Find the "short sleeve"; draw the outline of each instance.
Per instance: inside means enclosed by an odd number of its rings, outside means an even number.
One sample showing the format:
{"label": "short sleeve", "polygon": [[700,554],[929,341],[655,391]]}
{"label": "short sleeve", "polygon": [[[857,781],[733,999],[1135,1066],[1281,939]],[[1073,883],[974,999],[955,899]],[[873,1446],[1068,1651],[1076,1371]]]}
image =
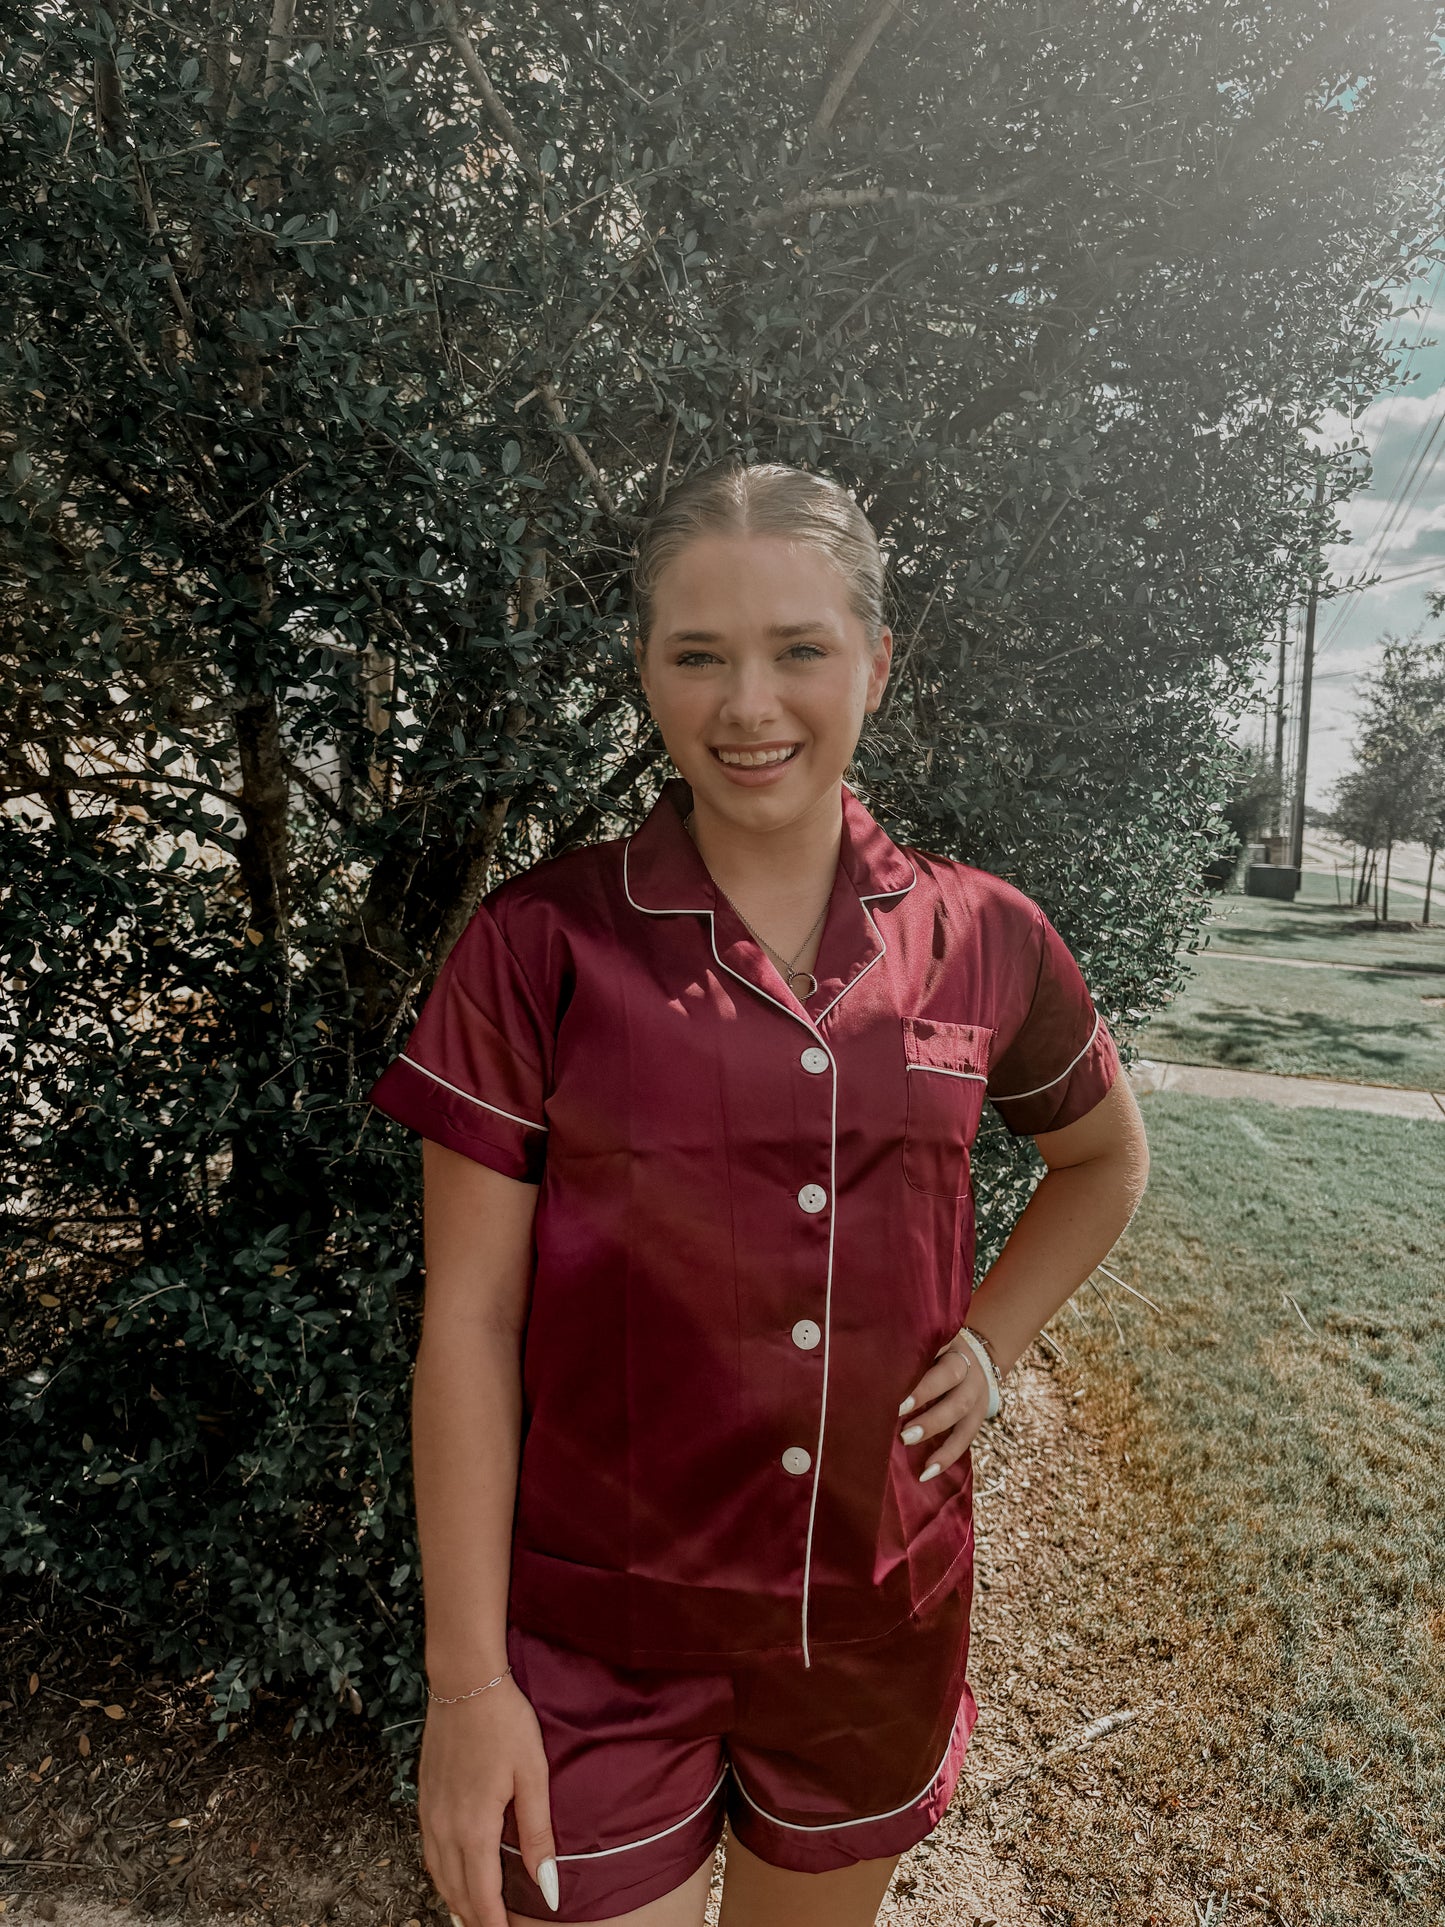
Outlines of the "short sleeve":
{"label": "short sleeve", "polygon": [[1095,1007],[1075,958],[1043,912],[1035,906],[1034,938],[1019,964],[1023,974],[1034,968],[1032,995],[1020,1026],[991,1062],[987,1093],[1012,1135],[1034,1135],[1060,1129],[1086,1115],[1107,1094],[1119,1070],[1118,1052],[1111,1035]]}
{"label": "short sleeve", "polygon": [[542,1180],[547,1130],[544,1107],[553,1040],[532,986],[485,902],[475,913],[447,959],[404,1048],[369,1093],[369,1102],[402,1124],[509,1177],[537,1185]]}

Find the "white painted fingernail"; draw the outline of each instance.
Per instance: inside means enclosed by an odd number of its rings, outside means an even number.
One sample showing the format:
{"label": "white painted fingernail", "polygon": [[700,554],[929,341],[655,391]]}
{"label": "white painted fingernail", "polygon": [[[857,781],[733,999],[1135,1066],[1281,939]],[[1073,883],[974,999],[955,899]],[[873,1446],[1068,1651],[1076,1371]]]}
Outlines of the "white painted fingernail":
{"label": "white painted fingernail", "polygon": [[901,1416],[905,1415],[913,1409],[916,1401],[911,1395],[900,1404],[897,1415]]}
{"label": "white painted fingernail", "polygon": [[449,1913],[449,1918],[453,1927],[464,1927],[462,1920],[454,1913]]}
{"label": "white painted fingernail", "polygon": [[538,1870],[537,1883],[550,1908],[556,1913],[560,1905],[559,1882],[557,1864],[554,1858],[550,1856],[541,1861]]}
{"label": "white painted fingernail", "polygon": [[919,1441],[924,1435],[924,1430],[920,1423],[905,1429],[901,1435],[901,1441],[906,1445],[910,1445]]}
{"label": "white painted fingernail", "polygon": [[942,1470],[938,1462],[931,1462],[920,1475],[920,1482],[925,1482],[937,1475]]}

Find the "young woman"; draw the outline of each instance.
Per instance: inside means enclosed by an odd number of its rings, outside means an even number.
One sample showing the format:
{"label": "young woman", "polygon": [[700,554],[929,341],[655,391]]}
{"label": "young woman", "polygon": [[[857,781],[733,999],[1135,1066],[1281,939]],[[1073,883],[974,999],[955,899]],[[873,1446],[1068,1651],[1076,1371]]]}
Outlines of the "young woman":
{"label": "young woman", "polygon": [[[879,706],[892,656],[877,538],[851,496],[817,474],[770,464],[713,468],[680,487],[651,519],[635,558],[636,660],[647,700],[676,771],[636,833],[546,862],[492,890],[470,923],[373,1101],[425,1137],[427,1303],[414,1387],[414,1460],[431,1696],[418,1781],[427,1868],[463,1927],[551,1920],[699,1927],[725,1819],[724,1927],[865,1927],[901,1854],[935,1827],[953,1791],[978,1710],[966,1679],[972,1574],[971,1441],[999,1403],[998,1383],[1116,1240],[1142,1193],[1148,1161],[1139,1115],[1073,958],[1036,904],[997,876],[893,843],[843,780],[867,713]],[[975,1290],[970,1150],[986,1095],[1011,1132],[1032,1134],[1048,1169],[993,1268]]]}

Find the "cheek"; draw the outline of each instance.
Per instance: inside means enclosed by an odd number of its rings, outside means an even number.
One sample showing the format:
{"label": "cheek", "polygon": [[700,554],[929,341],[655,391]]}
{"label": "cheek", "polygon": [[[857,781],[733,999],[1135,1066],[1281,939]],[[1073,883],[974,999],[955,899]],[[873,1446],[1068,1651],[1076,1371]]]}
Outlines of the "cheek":
{"label": "cheek", "polygon": [[649,697],[650,706],[659,724],[678,730],[699,726],[706,717],[710,706],[707,689],[699,682],[690,683],[681,677],[664,674],[653,682]]}

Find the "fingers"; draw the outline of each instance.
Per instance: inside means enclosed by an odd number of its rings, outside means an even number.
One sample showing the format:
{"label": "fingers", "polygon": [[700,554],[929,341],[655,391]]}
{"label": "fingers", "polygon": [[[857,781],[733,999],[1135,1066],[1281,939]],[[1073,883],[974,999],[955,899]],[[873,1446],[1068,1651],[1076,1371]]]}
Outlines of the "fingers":
{"label": "fingers", "polygon": [[970,1378],[978,1378],[979,1370],[974,1360],[968,1355],[955,1350],[941,1352],[918,1382],[909,1398],[905,1399],[899,1409],[899,1418],[908,1417],[905,1433],[921,1423],[927,1423],[925,1407],[968,1384]]}
{"label": "fingers", "polygon": [[423,1828],[424,1863],[431,1879],[448,1910],[454,1927],[508,1927],[501,1877],[501,1813],[492,1813],[467,1832],[430,1833]]}
{"label": "fingers", "polygon": [[919,1476],[920,1482],[926,1482],[951,1466],[969,1449],[982,1424],[983,1414],[979,1411],[965,1419],[948,1434],[941,1445],[935,1447],[928,1455],[928,1462]]}
{"label": "fingers", "polygon": [[471,1912],[465,1862],[460,1846],[450,1844],[445,1849],[434,1847],[424,1830],[423,1834],[424,1862],[433,1884],[449,1911],[452,1921],[463,1927],[479,1927],[480,1916],[469,1920],[465,1916]]}
{"label": "fingers", "polygon": [[909,1415],[899,1435],[903,1444],[910,1447],[946,1434],[942,1444],[930,1452],[919,1476],[921,1483],[935,1477],[962,1456],[976,1435],[987,1408],[988,1396],[981,1372],[970,1368],[972,1362],[953,1353],[945,1353],[921,1380],[915,1402],[928,1401]]}
{"label": "fingers", "polygon": [[517,1772],[513,1798],[519,1844],[524,1864],[552,1910],[557,1911],[560,1901],[558,1866],[550,1819],[549,1782],[546,1761],[538,1748],[539,1758]]}
{"label": "fingers", "polygon": [[500,1836],[499,1824],[487,1837],[472,1837],[466,1842],[463,1851],[465,1904],[460,1910],[463,1927],[508,1927],[507,1911],[503,1899]]}

